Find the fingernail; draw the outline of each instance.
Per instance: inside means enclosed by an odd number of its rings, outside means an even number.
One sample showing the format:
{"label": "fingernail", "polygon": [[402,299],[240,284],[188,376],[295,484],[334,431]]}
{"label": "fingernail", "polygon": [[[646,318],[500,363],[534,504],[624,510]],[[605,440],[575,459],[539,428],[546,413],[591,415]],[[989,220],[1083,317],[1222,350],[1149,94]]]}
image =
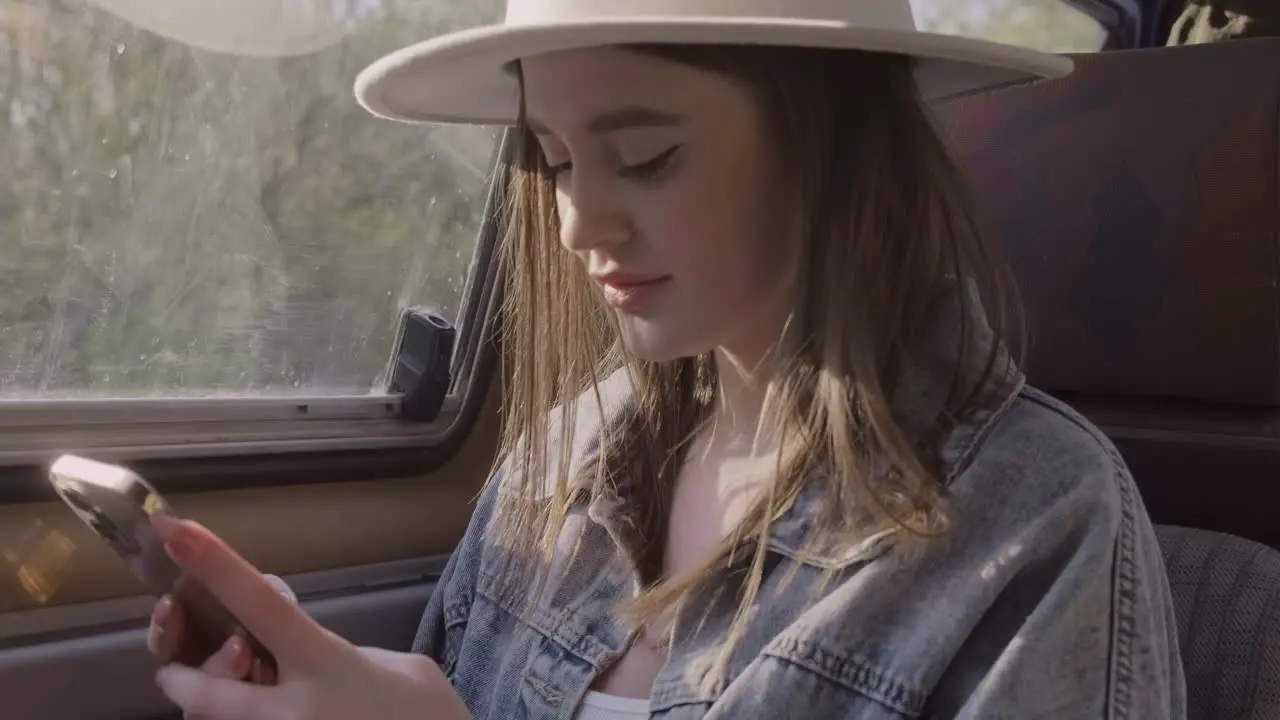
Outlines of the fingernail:
{"label": "fingernail", "polygon": [[166,596],[161,599],[155,606],[152,617],[152,622],[157,625],[161,625],[165,624],[172,614],[172,600]]}
{"label": "fingernail", "polygon": [[148,630],[146,638],[146,646],[149,652],[153,654],[159,654],[162,649],[162,644],[165,638],[165,631],[160,625],[152,625]]}
{"label": "fingernail", "polygon": [[152,525],[161,539],[165,541],[167,551],[176,562],[182,563],[192,561],[198,553],[200,542],[190,522],[164,515],[157,515],[152,517]]}
{"label": "fingernail", "polygon": [[243,639],[238,636],[233,636],[225,643],[224,651],[226,659],[232,660],[240,656],[245,651],[245,644]]}
{"label": "fingernail", "polygon": [[199,540],[189,527],[180,527],[169,536],[165,545],[167,553],[180,565],[188,564],[192,562],[198,557],[200,549]]}
{"label": "fingernail", "polygon": [[281,578],[273,574],[265,574],[264,577],[281,595],[292,603],[297,604],[297,596],[285,581]]}
{"label": "fingernail", "polygon": [[160,514],[151,515],[151,523],[153,527],[160,535],[163,539],[167,539],[169,535],[180,529],[185,524],[179,519],[168,515]]}

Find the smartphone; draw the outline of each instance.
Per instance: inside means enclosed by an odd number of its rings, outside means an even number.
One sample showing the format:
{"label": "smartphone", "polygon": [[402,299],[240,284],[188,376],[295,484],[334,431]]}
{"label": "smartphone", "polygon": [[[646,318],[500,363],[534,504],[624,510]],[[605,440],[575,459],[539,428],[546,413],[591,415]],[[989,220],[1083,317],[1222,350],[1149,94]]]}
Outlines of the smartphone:
{"label": "smartphone", "polygon": [[62,455],[50,465],[49,480],[59,496],[91,530],[119,555],[134,575],[156,596],[169,595],[182,607],[184,622],[182,650],[174,660],[188,665],[197,666],[214,653],[234,634],[240,634],[254,651],[255,662],[267,666],[254,671],[268,670],[274,675],[275,659],[207,589],[187,576],[169,556],[151,524],[152,515],[175,516],[169,506],[155,489],[139,475],[123,467],[73,455]]}

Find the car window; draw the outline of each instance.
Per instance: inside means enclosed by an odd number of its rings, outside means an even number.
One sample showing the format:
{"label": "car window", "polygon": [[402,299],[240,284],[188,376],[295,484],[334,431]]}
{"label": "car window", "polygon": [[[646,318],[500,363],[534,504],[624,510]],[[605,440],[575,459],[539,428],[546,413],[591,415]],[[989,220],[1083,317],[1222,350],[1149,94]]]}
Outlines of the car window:
{"label": "car window", "polygon": [[22,0],[0,9],[0,175],[0,371],[0,398],[362,394],[378,386],[394,340],[401,308],[418,304],[455,319],[477,236],[495,140],[491,129],[410,127],[372,118],[356,104],[351,92],[355,74],[378,55],[421,37],[498,15],[498,3],[446,3],[399,0],[219,0]]}
{"label": "car window", "polygon": [[[493,0],[453,3],[400,0],[26,0],[5,5],[0,26],[0,91],[4,101],[0,142],[0,233],[0,398],[351,394],[379,388],[402,308],[422,304],[454,320],[478,233],[496,134],[480,127],[405,127],[370,117],[353,101],[350,84],[358,70],[388,49],[452,28],[496,19],[503,3]],[[1103,38],[1098,23],[1058,0],[915,0],[920,23],[927,28],[1054,50],[1097,49]]]}
{"label": "car window", "polygon": [[1039,50],[1053,52],[1090,52],[1100,50],[1106,39],[1106,32],[1096,20],[1063,0],[911,0],[918,24],[923,29],[1021,45]]}

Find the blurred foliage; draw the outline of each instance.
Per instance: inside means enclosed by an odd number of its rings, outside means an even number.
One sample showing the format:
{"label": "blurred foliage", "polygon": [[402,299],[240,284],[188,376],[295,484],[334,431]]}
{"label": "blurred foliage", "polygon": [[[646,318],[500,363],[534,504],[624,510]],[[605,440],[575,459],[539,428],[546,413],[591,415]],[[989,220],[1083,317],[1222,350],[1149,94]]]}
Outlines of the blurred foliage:
{"label": "blurred foliage", "polygon": [[[323,51],[285,59],[248,58],[208,52],[160,37],[78,0],[0,0],[0,150],[0,284],[0,396],[169,395],[366,392],[382,374],[401,307],[422,303],[451,318],[456,313],[475,243],[495,133],[490,129],[401,125],[369,117],[353,100],[350,87],[357,72],[378,55],[414,40],[500,17],[501,0],[461,3],[438,0],[350,0],[346,9],[356,30]],[[1056,0],[916,0],[925,27],[1059,50],[1096,48],[1101,37],[1095,24]]]}
{"label": "blurred foliage", "polygon": [[1096,21],[1062,0],[912,0],[919,26],[923,29],[1021,45],[1039,50],[1053,52],[1091,52],[1099,50],[1105,42],[1105,32]]}

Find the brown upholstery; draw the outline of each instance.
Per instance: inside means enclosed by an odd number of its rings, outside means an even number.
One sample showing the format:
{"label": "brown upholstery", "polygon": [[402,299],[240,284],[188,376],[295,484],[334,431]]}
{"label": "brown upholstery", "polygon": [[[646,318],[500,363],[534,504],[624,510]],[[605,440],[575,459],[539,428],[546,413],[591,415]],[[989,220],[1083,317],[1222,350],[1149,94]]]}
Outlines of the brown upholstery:
{"label": "brown upholstery", "polygon": [[1263,38],[1215,44],[1109,53],[1079,57],[1077,72],[1069,78],[1014,87],[955,101],[942,109],[977,187],[989,225],[1017,275],[1031,338],[1026,367],[1032,383],[1069,401],[1107,431],[1127,457],[1156,521],[1229,532],[1280,547],[1280,179],[1280,39]]}

